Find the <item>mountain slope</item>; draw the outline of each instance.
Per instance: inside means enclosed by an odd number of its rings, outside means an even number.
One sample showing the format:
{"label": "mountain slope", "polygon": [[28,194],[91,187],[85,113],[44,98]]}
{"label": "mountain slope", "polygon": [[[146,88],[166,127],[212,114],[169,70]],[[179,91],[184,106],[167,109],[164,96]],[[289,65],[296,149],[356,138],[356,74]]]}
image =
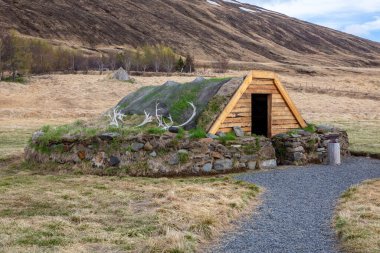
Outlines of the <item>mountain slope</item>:
{"label": "mountain slope", "polygon": [[7,28],[13,28],[24,34],[51,39],[57,39],[75,42],[87,47],[104,46],[119,46],[128,45],[133,47],[147,43],[164,43],[174,48],[181,53],[191,52],[201,59],[210,60],[219,55],[223,55],[235,60],[245,61],[276,62],[295,64],[324,64],[346,66],[380,66],[380,44],[330,29],[305,22],[255,6],[220,0],[209,1],[205,0],[153,0],[145,1],[123,0],[62,0],[46,1],[38,0],[34,1],[24,0],[0,0],[0,27]]}

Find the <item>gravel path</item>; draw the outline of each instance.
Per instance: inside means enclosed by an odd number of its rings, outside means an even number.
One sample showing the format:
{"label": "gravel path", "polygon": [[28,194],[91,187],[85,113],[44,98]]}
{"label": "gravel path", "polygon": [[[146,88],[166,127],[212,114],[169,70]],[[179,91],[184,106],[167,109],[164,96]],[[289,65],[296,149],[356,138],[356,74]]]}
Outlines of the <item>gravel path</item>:
{"label": "gravel path", "polygon": [[254,183],[266,188],[266,192],[263,196],[263,205],[257,209],[257,213],[239,223],[238,230],[224,235],[219,244],[208,252],[222,252],[277,253],[314,253],[318,252],[329,253],[338,252],[337,245],[337,239],[331,226],[331,222],[336,202],[341,194],[351,186],[370,178],[380,178],[380,161],[364,158],[348,158],[342,166],[335,167],[316,165],[260,172],[249,173],[238,176],[239,179]]}

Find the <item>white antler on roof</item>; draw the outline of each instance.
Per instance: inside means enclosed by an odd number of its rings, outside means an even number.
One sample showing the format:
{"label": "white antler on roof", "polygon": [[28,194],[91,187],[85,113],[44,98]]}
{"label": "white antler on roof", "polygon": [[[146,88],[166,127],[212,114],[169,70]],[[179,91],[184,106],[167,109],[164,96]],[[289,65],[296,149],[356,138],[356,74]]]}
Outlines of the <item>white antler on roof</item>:
{"label": "white antler on roof", "polygon": [[123,115],[119,109],[119,107],[115,107],[109,112],[107,116],[110,118],[110,122],[109,125],[112,126],[119,127],[120,125],[120,123],[122,123],[125,116],[124,113]]}
{"label": "white antler on roof", "polygon": [[[155,109],[155,118],[159,127],[165,130],[167,130],[171,127],[179,128],[187,125],[193,120],[196,115],[196,109],[195,105],[191,102],[187,103],[193,108],[193,112],[190,118],[185,122],[179,125],[175,126],[174,125],[173,119],[171,115],[169,114],[168,118],[170,122],[168,124],[164,119],[163,115],[159,114],[159,111],[163,108],[159,108],[159,104],[157,101]],[[149,114],[144,111],[145,115],[145,118],[143,122],[139,125],[136,127],[140,127],[145,125],[148,123],[153,122],[153,117]]]}
{"label": "white antler on roof", "polygon": [[145,117],[144,121],[139,125],[136,127],[141,127],[149,123],[153,122],[153,118],[150,114],[145,111],[144,110]]}

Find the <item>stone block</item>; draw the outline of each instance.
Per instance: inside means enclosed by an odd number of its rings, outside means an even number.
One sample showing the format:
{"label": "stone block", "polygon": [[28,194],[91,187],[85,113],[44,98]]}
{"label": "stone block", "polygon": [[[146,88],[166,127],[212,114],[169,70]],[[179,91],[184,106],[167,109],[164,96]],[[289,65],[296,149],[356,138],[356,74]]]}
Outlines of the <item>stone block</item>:
{"label": "stone block", "polygon": [[269,160],[260,161],[259,164],[259,168],[262,169],[272,169],[277,167],[277,163],[276,159],[271,159]]}
{"label": "stone block", "polygon": [[304,148],[301,146],[297,146],[299,147],[292,148],[288,147],[286,150],[288,151],[286,152],[293,152],[291,153],[298,152],[305,152]]}
{"label": "stone block", "polygon": [[234,128],[233,126],[233,130],[236,136],[239,137],[243,137],[245,134],[241,127],[239,126],[235,126]]}
{"label": "stone block", "polygon": [[257,165],[257,162],[255,161],[252,161],[248,162],[248,168],[251,170],[255,170]]}
{"label": "stone block", "polygon": [[202,170],[204,172],[211,172],[213,167],[211,163],[206,163],[208,164],[203,165]]}
{"label": "stone block", "polygon": [[233,164],[232,160],[228,159],[219,159],[221,160],[216,160],[214,163],[214,168],[216,171],[220,171],[231,170],[233,168]]}
{"label": "stone block", "polygon": [[137,152],[144,148],[144,144],[136,142],[132,144],[131,147],[132,151]]}

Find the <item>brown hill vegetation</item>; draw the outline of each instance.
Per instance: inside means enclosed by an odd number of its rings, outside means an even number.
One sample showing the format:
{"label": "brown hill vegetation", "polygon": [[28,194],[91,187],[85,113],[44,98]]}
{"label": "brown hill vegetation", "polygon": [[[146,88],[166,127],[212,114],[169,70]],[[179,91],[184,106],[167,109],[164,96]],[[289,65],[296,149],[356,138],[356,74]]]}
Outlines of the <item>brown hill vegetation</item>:
{"label": "brown hill vegetation", "polygon": [[289,64],[325,64],[339,66],[380,66],[380,44],[330,29],[298,20],[287,16],[247,4],[233,3],[229,1],[215,0],[213,5],[205,0],[188,1],[184,0],[152,0],[148,1],[116,0],[103,1],[97,0],[57,0],[53,1],[5,0],[0,0],[0,28],[13,28],[26,35],[45,38],[57,41],[63,41],[85,48],[124,47],[122,46],[136,47],[141,45],[162,43],[175,49],[178,53],[185,54],[191,51],[198,59],[211,60],[220,55],[240,61],[275,62]]}

